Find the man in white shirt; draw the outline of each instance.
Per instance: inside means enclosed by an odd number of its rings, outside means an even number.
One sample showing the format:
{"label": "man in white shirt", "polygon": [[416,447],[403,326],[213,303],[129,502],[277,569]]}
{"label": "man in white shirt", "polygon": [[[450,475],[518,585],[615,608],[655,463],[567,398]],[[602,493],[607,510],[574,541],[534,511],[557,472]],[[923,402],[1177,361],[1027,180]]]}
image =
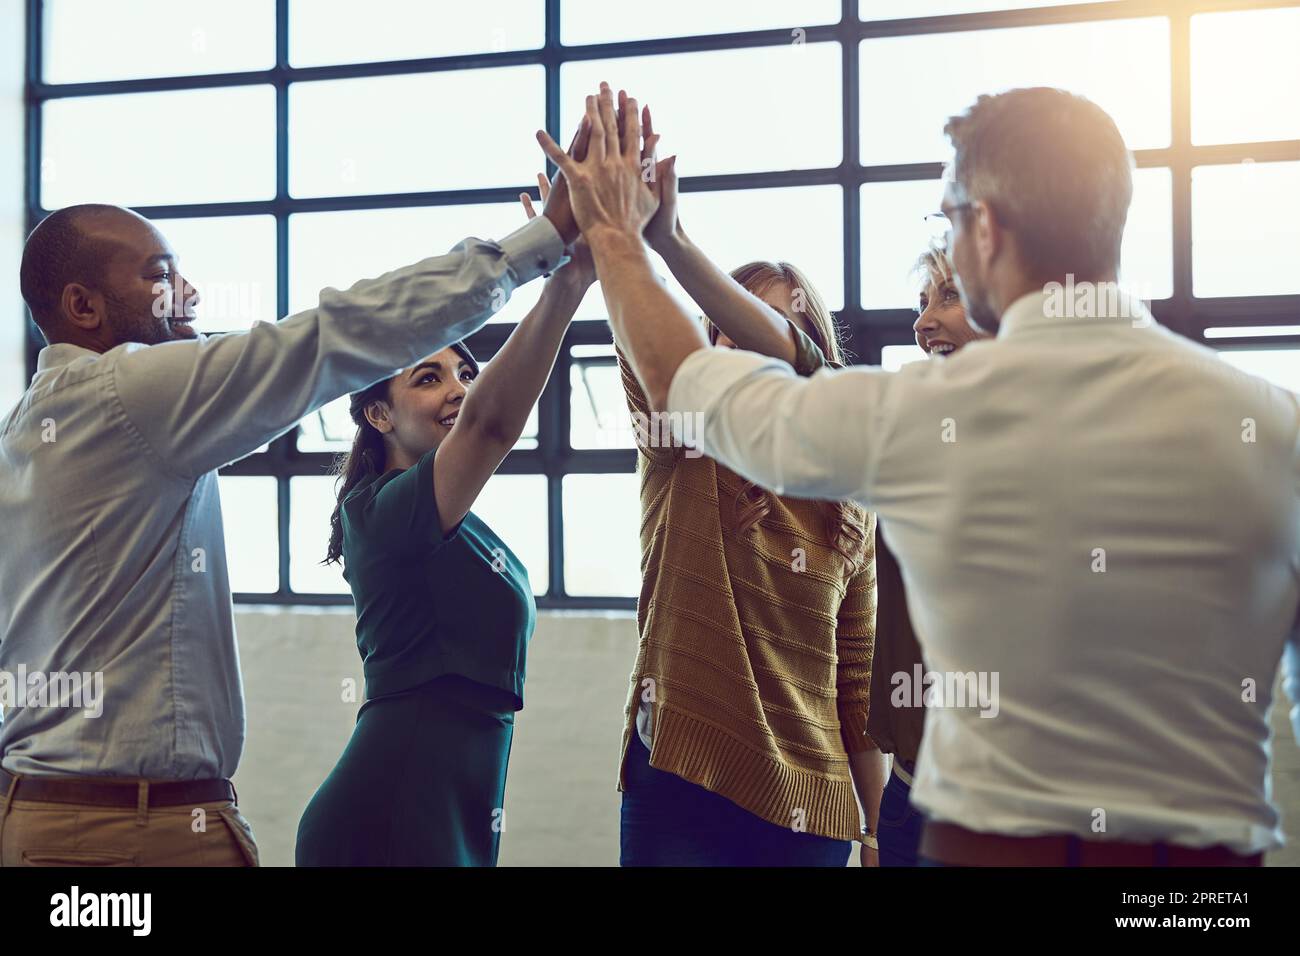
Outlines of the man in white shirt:
{"label": "man in white shirt", "polygon": [[216,471],[290,429],[315,408],[404,368],[479,329],[519,285],[563,263],[565,245],[577,237],[565,189],[552,190],[544,214],[497,243],[467,238],[451,251],[340,290],[325,289],[316,308],[240,333],[207,337],[192,329],[197,294],[179,272],[176,254],[152,223],[123,208],[99,205],[72,207],[51,214],[29,236],[22,265],[22,292],[47,341],[28,391],[0,425],[0,640],[0,865],[257,865],[257,849],[230,782],[243,748],[245,721]]}
{"label": "man in white shirt", "polygon": [[1279,660],[1287,650],[1289,695],[1300,697],[1295,637],[1300,584],[1300,400],[1158,326],[1141,302],[1116,292],[1120,246],[1131,193],[1131,160],[1113,120],[1092,103],[1059,90],[1031,88],[983,98],[946,128],[956,150],[941,208],[953,222],[951,247],[970,321],[996,336],[945,359],[909,365],[895,373],[859,367],[801,379],[777,359],[709,347],[685,310],[657,285],[639,234],[656,205],[628,143],[640,135],[631,103],[619,130],[608,97],[599,104],[600,136],[580,163],[544,142],[571,185],[575,215],[593,251],[611,318],[654,409],[704,417],[702,451],[779,494],[855,500],[873,511],[900,563],[927,671],[916,688],[901,674],[894,707],[923,692],[929,711],[912,797],[930,820],[921,855],[948,864],[1254,865],[1283,838],[1269,797],[1269,711]]}

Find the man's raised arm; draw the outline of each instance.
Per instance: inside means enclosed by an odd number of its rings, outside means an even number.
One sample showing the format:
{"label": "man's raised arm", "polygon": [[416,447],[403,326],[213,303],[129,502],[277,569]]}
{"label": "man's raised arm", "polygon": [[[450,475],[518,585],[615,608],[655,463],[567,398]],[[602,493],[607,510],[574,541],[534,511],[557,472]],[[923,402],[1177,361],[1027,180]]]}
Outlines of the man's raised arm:
{"label": "man's raised arm", "polygon": [[592,128],[590,146],[581,162],[568,156],[541,131],[538,140],[568,181],[575,218],[592,250],[614,333],[643,386],[653,411],[670,411],[673,428],[689,430],[696,421],[704,422],[701,451],[778,494],[824,498],[862,497],[868,494],[880,428],[874,427],[894,376],[875,370],[821,371],[810,379],[799,379],[785,362],[751,353],[709,348],[701,328],[654,276],[641,233],[658,206],[655,191],[642,180],[642,169],[654,169],[654,157],[645,155],[636,100],[628,99],[618,126],[611,89],[603,83],[599,97],[587,97],[587,115]]}
{"label": "man's raised arm", "polygon": [[331,400],[363,387],[478,330],[518,286],[562,263],[565,239],[545,214],[498,242],[466,238],[451,251],[358,283],[345,291],[323,289],[318,306],[275,323],[260,323],[249,331],[150,346],[127,346],[116,366],[112,386],[126,425],[167,472],[189,479],[237,459],[290,428],[305,415]]}

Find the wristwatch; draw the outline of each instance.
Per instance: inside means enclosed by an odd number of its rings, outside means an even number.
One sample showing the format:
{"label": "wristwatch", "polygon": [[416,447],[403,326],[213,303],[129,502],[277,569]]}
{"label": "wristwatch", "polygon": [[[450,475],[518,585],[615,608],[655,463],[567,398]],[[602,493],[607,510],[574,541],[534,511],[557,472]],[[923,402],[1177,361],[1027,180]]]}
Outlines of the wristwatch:
{"label": "wristwatch", "polygon": [[878,843],[877,834],[864,825],[860,832],[860,840],[865,846],[874,850],[879,850]]}

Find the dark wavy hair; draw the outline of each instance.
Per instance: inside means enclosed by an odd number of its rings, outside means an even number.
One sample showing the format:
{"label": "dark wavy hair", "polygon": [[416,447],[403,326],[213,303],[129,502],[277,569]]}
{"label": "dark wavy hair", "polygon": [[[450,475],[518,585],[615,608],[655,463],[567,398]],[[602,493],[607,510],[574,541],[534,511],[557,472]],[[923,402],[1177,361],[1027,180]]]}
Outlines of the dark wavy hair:
{"label": "dark wavy hair", "polygon": [[[848,359],[841,328],[804,272],[789,262],[760,260],[743,264],[730,272],[731,277],[749,292],[760,297],[775,284],[783,282],[790,290],[798,309],[808,321],[810,337],[834,366],[844,366]],[[868,549],[869,514],[853,502],[822,502],[828,542],[847,562],[854,574],[861,569]],[[733,532],[741,536],[750,531],[771,512],[774,495],[748,479],[743,485],[733,506],[736,522]],[[708,340],[715,347],[719,338],[719,329],[706,319]]]}
{"label": "dark wavy hair", "polygon": [[[371,475],[382,474],[386,469],[386,447],[382,435],[366,418],[365,411],[373,402],[391,400],[391,387],[396,375],[379,381],[350,395],[349,410],[350,417],[357,429],[350,450],[336,457],[329,474],[336,479],[336,503],[330,518],[331,531],[327,554],[321,564],[340,563],[343,549],[342,508],[344,500],[360,483]],[[479,374],[480,368],[474,356],[462,341],[451,345],[470,367],[475,378]]]}

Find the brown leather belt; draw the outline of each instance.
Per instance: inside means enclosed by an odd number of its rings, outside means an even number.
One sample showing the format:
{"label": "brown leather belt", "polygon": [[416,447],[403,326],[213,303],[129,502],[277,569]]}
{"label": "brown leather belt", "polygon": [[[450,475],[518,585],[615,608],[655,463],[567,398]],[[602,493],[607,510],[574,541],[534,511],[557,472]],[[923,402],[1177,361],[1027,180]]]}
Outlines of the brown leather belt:
{"label": "brown leather belt", "polygon": [[950,823],[929,821],[925,824],[919,855],[945,864],[957,866],[1076,866],[1153,867],[1164,866],[1187,867],[1207,866],[1214,867],[1261,866],[1263,853],[1245,856],[1222,846],[1192,848],[1162,843],[1133,843],[1085,839],[1067,835],[1016,837],[972,831]]}
{"label": "brown leather belt", "polygon": [[154,781],[114,778],[27,776],[16,777],[0,769],[0,797],[7,795],[10,799],[110,807],[137,808],[141,806],[141,785],[147,787],[147,806],[190,805],[217,802],[238,802],[233,784],[227,778],[185,781]]}

